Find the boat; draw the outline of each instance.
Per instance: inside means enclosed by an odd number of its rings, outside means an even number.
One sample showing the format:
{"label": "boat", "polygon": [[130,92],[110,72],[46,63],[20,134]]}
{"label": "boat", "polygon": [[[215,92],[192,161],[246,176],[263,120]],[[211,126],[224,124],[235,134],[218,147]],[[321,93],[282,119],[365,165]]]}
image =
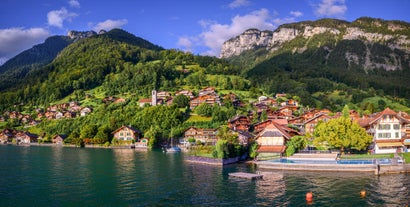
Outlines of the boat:
{"label": "boat", "polygon": [[173,147],[166,148],[165,147],[164,152],[169,153],[176,153],[181,152],[181,148],[180,148],[176,146],[171,146]]}
{"label": "boat", "polygon": [[177,146],[174,146],[173,142],[173,138],[171,138],[171,146],[166,146],[163,148],[163,152],[170,153],[176,153],[181,152],[181,148]]}

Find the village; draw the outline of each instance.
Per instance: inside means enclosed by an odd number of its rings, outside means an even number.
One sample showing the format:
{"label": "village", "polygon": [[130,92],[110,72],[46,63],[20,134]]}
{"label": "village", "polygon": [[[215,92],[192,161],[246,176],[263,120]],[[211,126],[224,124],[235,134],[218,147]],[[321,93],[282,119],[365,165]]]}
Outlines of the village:
{"label": "village", "polygon": [[[245,146],[254,140],[258,145],[257,151],[260,157],[271,157],[276,155],[283,156],[286,149],[286,143],[295,136],[303,136],[310,137],[314,134],[315,126],[320,122],[325,122],[342,116],[341,112],[333,113],[329,110],[310,109],[304,110],[302,114],[297,114],[300,110],[299,103],[295,100],[285,98],[287,94],[277,94],[273,97],[261,96],[253,103],[255,111],[251,111],[247,114],[238,114],[228,120],[226,124],[230,132],[237,135],[240,144]],[[369,153],[379,154],[405,152],[410,148],[410,115],[404,112],[397,112],[387,108],[380,112],[361,116],[356,110],[350,110],[349,115],[351,120],[358,123],[367,133],[373,137],[373,142],[368,148]],[[51,120],[70,119],[80,116],[86,116],[93,112],[91,107],[81,107],[76,101],[47,107],[45,111],[37,110],[37,118],[14,111],[4,113],[0,120],[2,123],[7,119],[15,119],[29,127],[37,124],[43,119]],[[163,105],[171,105],[175,96],[183,95],[188,97],[190,110],[204,103],[212,106],[223,104],[220,97],[213,87],[208,87],[199,91],[195,97],[193,91],[185,90],[175,92],[173,97],[170,92],[152,90],[151,98],[139,99],[139,107]],[[178,138],[176,143],[181,147],[186,148],[194,144],[215,145],[218,139],[218,128],[200,128],[192,126],[184,131],[183,136]],[[138,130],[138,126],[133,127],[124,125],[111,133],[114,142],[125,147],[146,148],[148,143],[148,138],[143,137],[143,133]],[[43,136],[23,131],[6,128],[0,132],[0,143],[28,144],[40,143]],[[230,99],[234,107],[239,107],[243,104],[234,93],[229,93],[221,99]],[[54,145],[63,145],[67,135],[61,134],[54,134],[51,141]],[[102,100],[106,103],[121,103],[126,101],[122,98],[108,97]],[[255,123],[251,123],[255,116],[266,116]]]}

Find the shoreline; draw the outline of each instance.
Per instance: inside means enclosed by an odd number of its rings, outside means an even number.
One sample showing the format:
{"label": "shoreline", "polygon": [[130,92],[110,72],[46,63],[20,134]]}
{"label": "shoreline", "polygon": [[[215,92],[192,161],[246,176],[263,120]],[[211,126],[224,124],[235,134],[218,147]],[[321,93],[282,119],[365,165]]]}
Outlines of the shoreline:
{"label": "shoreline", "polygon": [[[255,161],[251,160],[240,162],[237,158],[225,160],[221,159],[203,157],[193,156],[188,156],[184,158],[184,160],[191,163],[204,164],[216,166],[222,166],[230,164],[255,164],[260,172],[262,168],[263,169],[270,170],[293,171],[327,172],[346,172],[350,173],[355,172],[368,173],[372,173],[375,175],[391,174],[410,173],[410,164],[385,164],[381,165],[369,164],[312,164],[290,163],[277,163],[266,161]],[[83,148],[87,148],[94,149],[92,148],[113,149],[127,149],[137,151],[147,151],[146,148],[137,147],[133,147],[129,145],[123,146],[112,146],[88,145]],[[61,145],[50,143],[30,143],[28,144],[3,144],[1,145],[23,146],[21,147],[30,146],[55,147],[62,147],[81,148],[74,145]]]}

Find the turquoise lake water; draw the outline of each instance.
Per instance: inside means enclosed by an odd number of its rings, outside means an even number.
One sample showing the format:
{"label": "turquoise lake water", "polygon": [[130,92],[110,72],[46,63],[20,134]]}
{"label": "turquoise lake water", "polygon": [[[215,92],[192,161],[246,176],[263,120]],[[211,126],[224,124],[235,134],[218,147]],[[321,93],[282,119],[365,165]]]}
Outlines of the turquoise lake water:
{"label": "turquoise lake water", "polygon": [[[355,173],[329,173],[272,171],[261,180],[247,180],[228,177],[229,172],[253,172],[257,170],[255,166],[243,164],[230,165],[223,167],[189,163],[184,160],[184,154],[166,154],[158,151],[140,152],[128,149],[93,149],[54,147],[0,145],[0,206],[160,206],[315,206],[404,206],[410,202],[410,174],[386,175],[376,176],[371,174]],[[307,203],[305,196],[308,191],[313,191],[313,203]],[[362,198],[360,194],[361,189],[366,191],[366,197]]]}

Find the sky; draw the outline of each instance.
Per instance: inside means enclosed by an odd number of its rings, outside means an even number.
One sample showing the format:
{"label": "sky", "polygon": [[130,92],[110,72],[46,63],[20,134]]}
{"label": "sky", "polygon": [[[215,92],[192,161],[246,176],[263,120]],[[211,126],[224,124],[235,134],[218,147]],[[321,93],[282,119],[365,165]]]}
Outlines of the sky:
{"label": "sky", "polygon": [[85,0],[0,0],[0,65],[21,52],[45,41],[47,37],[55,35],[67,35],[69,30],[84,31],[93,30],[97,32],[103,29],[108,31],[114,28],[121,28],[135,35],[167,49],[176,49],[202,55],[218,56],[223,42],[242,33],[249,28],[256,28],[262,30],[275,30],[280,24],[310,20],[312,21],[323,18],[333,18],[345,20],[350,22],[360,17],[366,16],[388,20],[399,20],[410,22],[410,0],[148,0],[119,0],[113,1]]}

